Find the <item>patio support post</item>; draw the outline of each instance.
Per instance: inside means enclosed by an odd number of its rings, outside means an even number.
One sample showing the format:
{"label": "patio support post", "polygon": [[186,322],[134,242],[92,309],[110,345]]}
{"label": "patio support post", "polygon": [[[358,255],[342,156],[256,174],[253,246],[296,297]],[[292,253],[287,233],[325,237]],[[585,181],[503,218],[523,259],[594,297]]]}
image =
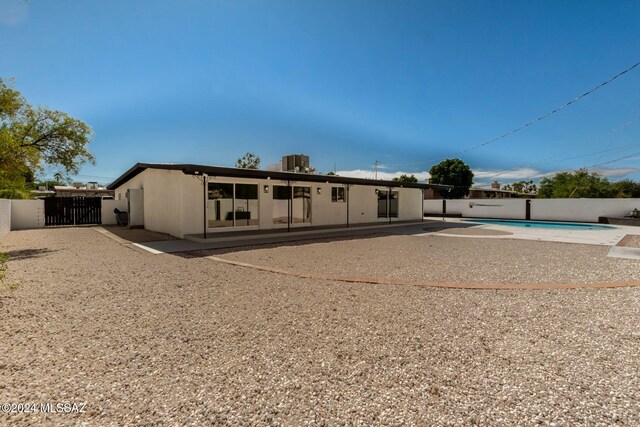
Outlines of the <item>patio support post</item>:
{"label": "patio support post", "polygon": [[207,174],[203,174],[203,233],[205,240],[207,237],[207,192],[208,176]]}
{"label": "patio support post", "polygon": [[346,223],[346,227],[348,228],[350,224],[349,223],[349,219],[350,211],[349,213],[350,201],[349,202],[350,186],[351,188],[352,184],[345,184],[346,192],[346,196],[345,194],[346,200],[346,204],[347,204],[346,208],[347,214]]}
{"label": "patio support post", "polygon": [[287,219],[287,231],[290,232],[291,228],[292,205],[293,192],[292,190],[291,181],[287,181],[288,195],[287,202],[288,200]]}
{"label": "patio support post", "polygon": [[201,175],[196,171],[194,174],[197,179],[202,183],[203,187],[203,235],[206,240],[207,237],[207,197],[208,195],[207,190],[209,180],[209,176],[205,173]]}
{"label": "patio support post", "polygon": [[391,199],[390,195],[393,187],[387,187],[388,191],[387,192],[387,213],[389,221],[389,225],[390,224],[392,223],[390,211],[391,211],[390,201]]}
{"label": "patio support post", "polygon": [[421,211],[421,222],[424,222],[424,205],[425,189],[423,188],[421,192],[422,194]]}

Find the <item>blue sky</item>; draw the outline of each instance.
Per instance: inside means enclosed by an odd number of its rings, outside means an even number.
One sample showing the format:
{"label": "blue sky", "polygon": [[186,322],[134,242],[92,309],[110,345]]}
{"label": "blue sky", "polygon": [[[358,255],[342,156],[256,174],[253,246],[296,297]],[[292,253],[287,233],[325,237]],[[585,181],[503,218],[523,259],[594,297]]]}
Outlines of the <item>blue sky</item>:
{"label": "blue sky", "polygon": [[[0,0],[0,77],[15,77],[15,86],[30,102],[65,111],[88,122],[96,132],[91,147],[98,164],[83,167],[78,179],[108,182],[137,162],[183,162],[230,166],[246,151],[256,152],[265,164],[277,162],[284,153],[310,154],[312,165],[324,173],[335,168],[345,174],[371,176],[375,160],[381,163],[380,176],[406,171],[422,177],[432,165],[454,153],[493,138],[559,106],[640,60],[640,2],[566,1],[296,1],[125,1],[91,2],[84,1]],[[629,155],[627,159],[597,167],[605,176],[640,179],[640,67],[548,119],[498,142],[459,156],[473,167],[481,184],[495,177],[505,183],[550,172],[604,163]]]}

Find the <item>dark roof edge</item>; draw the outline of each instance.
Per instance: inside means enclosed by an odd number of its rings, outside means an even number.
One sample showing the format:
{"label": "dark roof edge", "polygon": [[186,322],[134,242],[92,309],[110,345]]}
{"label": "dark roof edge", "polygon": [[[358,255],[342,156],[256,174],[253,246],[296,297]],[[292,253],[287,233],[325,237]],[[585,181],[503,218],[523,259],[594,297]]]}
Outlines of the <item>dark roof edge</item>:
{"label": "dark roof edge", "polygon": [[303,173],[288,172],[233,168],[190,164],[168,164],[138,163],[131,168],[106,187],[111,190],[119,187],[146,169],[179,170],[186,174],[194,175],[205,173],[212,176],[218,176],[242,178],[269,179],[288,181],[315,182],[325,183],[349,184],[427,189],[446,189],[453,188],[453,186],[436,184],[418,183],[406,183],[384,180],[377,180],[329,175],[319,175]]}

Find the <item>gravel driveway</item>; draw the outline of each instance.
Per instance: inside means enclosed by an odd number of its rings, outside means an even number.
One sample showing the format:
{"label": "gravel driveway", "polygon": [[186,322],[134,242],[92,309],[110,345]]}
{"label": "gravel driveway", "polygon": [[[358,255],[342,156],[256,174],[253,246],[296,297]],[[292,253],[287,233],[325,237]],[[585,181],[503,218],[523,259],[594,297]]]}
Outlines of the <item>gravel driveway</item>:
{"label": "gravel driveway", "polygon": [[[301,279],[222,264],[204,258],[149,254],[118,243],[89,228],[14,231],[0,241],[0,249],[11,256],[8,276],[0,292],[0,403],[86,402],[84,414],[0,414],[0,425],[294,425],[531,425],[535,423],[565,425],[638,425],[640,421],[640,288],[557,291],[482,291],[339,283]],[[449,262],[457,262],[460,253],[448,253]]]}

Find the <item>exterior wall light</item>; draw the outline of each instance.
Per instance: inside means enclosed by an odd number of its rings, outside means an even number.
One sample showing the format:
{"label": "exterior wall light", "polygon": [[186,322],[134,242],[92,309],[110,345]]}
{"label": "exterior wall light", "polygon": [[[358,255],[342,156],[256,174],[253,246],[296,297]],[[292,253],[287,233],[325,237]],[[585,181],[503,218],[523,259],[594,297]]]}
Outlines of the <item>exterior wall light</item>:
{"label": "exterior wall light", "polygon": [[317,187],[317,194],[320,195],[322,194],[322,189],[321,187]]}
{"label": "exterior wall light", "polygon": [[269,185],[264,185],[264,193],[269,193]]}

